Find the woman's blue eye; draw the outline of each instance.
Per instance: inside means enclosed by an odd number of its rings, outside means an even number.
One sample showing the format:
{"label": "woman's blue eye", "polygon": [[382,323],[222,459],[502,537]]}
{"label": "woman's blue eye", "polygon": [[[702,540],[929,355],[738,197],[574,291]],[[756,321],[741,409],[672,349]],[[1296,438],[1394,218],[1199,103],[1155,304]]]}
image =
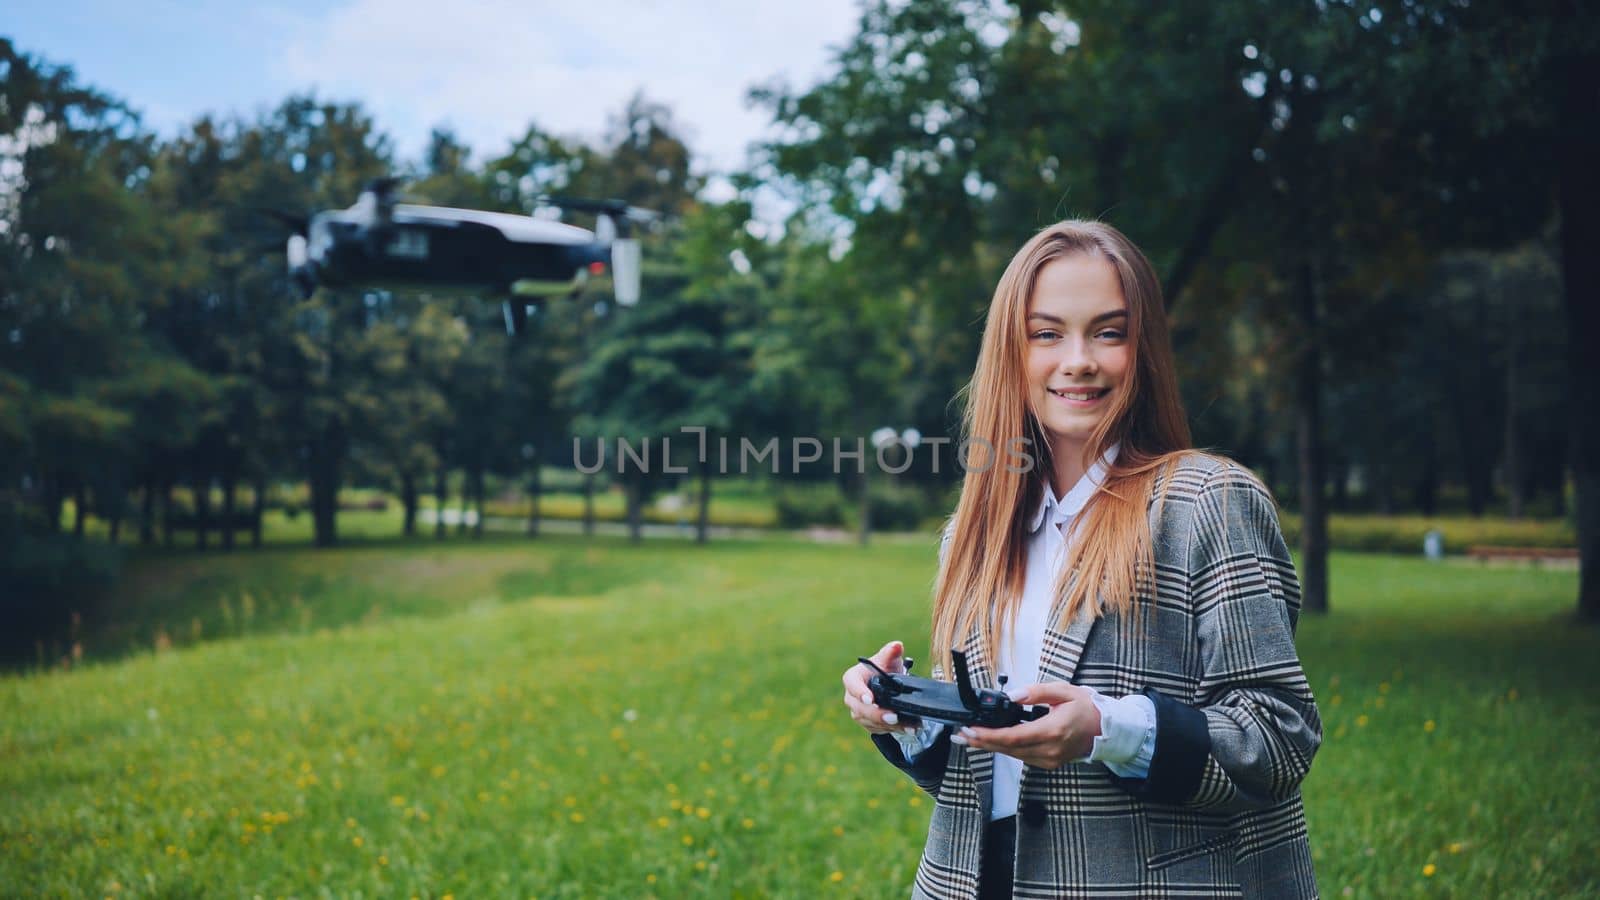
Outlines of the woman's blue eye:
{"label": "woman's blue eye", "polygon": [[1050,330],[1042,330],[1035,333],[1031,336],[1035,339],[1052,339],[1060,336],[1057,332]]}
{"label": "woman's blue eye", "polygon": [[1097,336],[1105,339],[1116,340],[1124,339],[1125,335],[1122,331],[1115,329],[1105,329],[1098,333]]}

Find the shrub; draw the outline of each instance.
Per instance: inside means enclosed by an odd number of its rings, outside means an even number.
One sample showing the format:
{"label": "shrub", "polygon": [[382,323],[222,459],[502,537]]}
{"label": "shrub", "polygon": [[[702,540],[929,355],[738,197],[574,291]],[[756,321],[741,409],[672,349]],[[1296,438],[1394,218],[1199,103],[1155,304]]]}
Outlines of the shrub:
{"label": "shrub", "polygon": [[[1460,554],[1477,545],[1528,547],[1575,547],[1575,532],[1564,520],[1511,520],[1495,518],[1346,515],[1330,515],[1329,540],[1331,549],[1406,554],[1421,554],[1425,533],[1437,529],[1443,537],[1445,553]],[[1285,537],[1292,547],[1299,543],[1301,520],[1298,514],[1283,513],[1281,517]]]}
{"label": "shrub", "polygon": [[[907,531],[919,529],[930,514],[930,504],[922,490],[895,482],[880,480],[871,483],[869,488],[871,507],[870,516],[873,530],[884,531]],[[859,527],[858,507],[851,505],[850,520],[855,527]]]}
{"label": "shrub", "polygon": [[779,527],[792,529],[816,526],[840,526],[846,522],[846,500],[836,484],[828,482],[814,485],[789,485],[778,490],[775,501],[777,523]]}
{"label": "shrub", "polygon": [[73,639],[74,617],[89,615],[94,604],[115,581],[122,565],[119,547],[99,541],[81,540],[65,534],[36,535],[15,533],[0,543],[0,596],[0,661],[12,664],[33,658],[37,644],[62,646]]}

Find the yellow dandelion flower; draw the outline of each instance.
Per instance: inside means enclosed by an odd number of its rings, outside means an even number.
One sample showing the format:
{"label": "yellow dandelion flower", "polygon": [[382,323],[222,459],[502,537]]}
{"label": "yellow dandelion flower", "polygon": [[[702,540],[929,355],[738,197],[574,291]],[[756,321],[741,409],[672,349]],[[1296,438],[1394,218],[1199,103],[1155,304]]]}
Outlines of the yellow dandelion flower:
{"label": "yellow dandelion flower", "polygon": [[683,805],[681,800],[674,798],[669,803],[670,808],[675,811],[681,809]]}
{"label": "yellow dandelion flower", "polygon": [[842,826],[837,825],[832,829],[834,836],[839,837],[843,837],[845,832]]}
{"label": "yellow dandelion flower", "polygon": [[909,798],[909,805],[912,807],[919,807],[922,803],[922,799],[920,795],[914,795]]}
{"label": "yellow dandelion flower", "polygon": [[378,859],[378,864],[381,866],[387,866],[389,862],[387,855],[381,855]]}
{"label": "yellow dandelion flower", "polygon": [[1368,716],[1362,713],[1356,720],[1356,725],[1359,727],[1364,727],[1368,724],[1369,720]]}
{"label": "yellow dandelion flower", "polygon": [[576,824],[581,823],[585,820],[584,815],[580,812],[573,812],[570,816],[571,821]]}
{"label": "yellow dandelion flower", "polygon": [[352,838],[352,842],[355,847],[360,848],[364,845],[364,839],[360,836],[355,836]]}
{"label": "yellow dandelion flower", "polygon": [[1449,844],[1448,849],[1451,854],[1459,854],[1463,848],[1463,844],[1459,842],[1454,842]]}
{"label": "yellow dandelion flower", "polygon": [[681,841],[684,846],[692,846],[694,842],[694,839],[693,835],[686,834],[682,836]]}
{"label": "yellow dandelion flower", "polygon": [[835,870],[829,877],[830,881],[836,883],[842,882],[844,879],[844,874],[840,871]]}
{"label": "yellow dandelion flower", "polygon": [[867,802],[869,809],[877,809],[880,805],[880,799],[873,797],[875,798],[869,798]]}
{"label": "yellow dandelion flower", "polygon": [[1432,863],[1428,863],[1423,867],[1422,872],[1425,877],[1432,877],[1436,872],[1436,866]]}
{"label": "yellow dandelion flower", "polygon": [[754,820],[750,818],[746,818],[742,820],[742,826],[746,829],[753,829],[755,825]]}
{"label": "yellow dandelion flower", "polygon": [[568,807],[575,807],[577,804],[576,796],[568,795],[563,800],[564,805]]}
{"label": "yellow dandelion flower", "polygon": [[657,876],[653,873],[649,873],[646,877],[647,883],[651,884],[655,884],[657,880]]}
{"label": "yellow dandelion flower", "polygon": [[708,858],[715,858],[718,854],[718,850],[714,847],[707,849],[707,854]]}
{"label": "yellow dandelion flower", "polygon": [[357,821],[353,818],[347,818],[345,821],[345,826],[348,828],[353,828],[357,827]]}
{"label": "yellow dandelion flower", "polygon": [[401,807],[405,805],[405,798],[400,795],[395,795],[391,797],[391,805],[397,807]]}
{"label": "yellow dandelion flower", "polygon": [[1425,732],[1431,733],[1437,728],[1436,724],[1434,720],[1428,719],[1430,720],[1425,721],[1423,728]]}
{"label": "yellow dandelion flower", "polygon": [[434,765],[430,771],[431,771],[432,776],[436,778],[441,777],[446,774],[446,767],[442,765]]}
{"label": "yellow dandelion flower", "polygon": [[695,871],[703,871],[707,868],[707,864],[705,860],[697,860],[694,865]]}
{"label": "yellow dandelion flower", "polygon": [[670,827],[671,821],[668,817],[662,816],[657,819],[656,823],[659,827],[664,828]]}
{"label": "yellow dandelion flower", "polygon": [[702,820],[710,818],[711,812],[707,807],[699,807],[696,811],[696,815]]}

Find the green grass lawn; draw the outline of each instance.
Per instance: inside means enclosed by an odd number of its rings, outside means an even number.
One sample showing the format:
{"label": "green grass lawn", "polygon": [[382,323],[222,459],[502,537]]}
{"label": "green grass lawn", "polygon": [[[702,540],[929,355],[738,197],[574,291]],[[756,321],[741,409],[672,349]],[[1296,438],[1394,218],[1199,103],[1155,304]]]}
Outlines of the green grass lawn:
{"label": "green grass lawn", "polygon": [[[137,896],[615,896],[901,896],[908,891],[931,805],[876,755],[839,705],[838,673],[857,655],[897,636],[924,650],[934,538],[829,546],[772,540],[712,544],[492,537],[482,542],[381,542],[328,552],[282,547],[228,555],[156,555],[133,562],[112,615],[90,624],[86,666],[0,678],[0,882],[6,895]],[[1591,745],[1600,734],[1600,634],[1570,625],[1575,573],[1336,554],[1334,615],[1302,622],[1300,648],[1325,716],[1326,740],[1305,789],[1320,882],[1325,896],[1562,896],[1600,892],[1600,798]]]}

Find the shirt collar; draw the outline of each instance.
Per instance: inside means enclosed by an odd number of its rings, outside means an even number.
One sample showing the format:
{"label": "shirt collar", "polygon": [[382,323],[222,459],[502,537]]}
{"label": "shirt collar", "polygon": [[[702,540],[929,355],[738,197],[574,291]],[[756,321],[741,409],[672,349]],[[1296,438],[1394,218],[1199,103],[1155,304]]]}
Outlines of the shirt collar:
{"label": "shirt collar", "polygon": [[1113,444],[1106,451],[1080,478],[1063,498],[1056,498],[1048,478],[1044,482],[1041,499],[1029,526],[1030,533],[1037,532],[1049,514],[1053,523],[1059,524],[1077,515],[1103,482],[1109,468],[1116,460],[1121,444]]}

